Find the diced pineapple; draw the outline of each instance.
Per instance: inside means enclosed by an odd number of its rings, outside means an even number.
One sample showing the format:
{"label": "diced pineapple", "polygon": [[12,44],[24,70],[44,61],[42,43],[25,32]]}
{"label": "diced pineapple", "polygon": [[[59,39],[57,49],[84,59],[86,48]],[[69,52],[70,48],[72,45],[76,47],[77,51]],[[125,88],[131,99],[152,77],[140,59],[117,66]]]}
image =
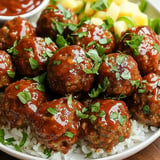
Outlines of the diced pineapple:
{"label": "diced pineapple", "polygon": [[119,17],[124,16],[128,16],[133,17],[134,14],[137,13],[139,14],[140,12],[140,10],[137,4],[127,1],[123,3],[120,5],[120,8]]}
{"label": "diced pineapple", "polygon": [[91,23],[97,25],[102,25],[104,22],[102,19],[94,17],[91,18]]}
{"label": "diced pineapple", "polygon": [[106,11],[97,11],[94,15],[94,17],[99,18],[103,20],[107,18],[107,16]]}
{"label": "diced pineapple", "polygon": [[113,3],[114,1],[117,5],[121,5],[124,1],[125,2],[129,0],[113,0]]}
{"label": "diced pineapple", "polygon": [[84,2],[90,2],[92,3],[98,0],[84,0]]}
{"label": "diced pineapple", "polygon": [[114,29],[115,35],[121,36],[121,33],[126,31],[128,29],[127,24],[123,21],[116,21],[114,24]]}
{"label": "diced pineapple", "polygon": [[108,16],[106,17],[110,17],[114,20],[112,21],[116,21],[118,17],[120,11],[120,7],[114,2],[112,2],[108,9],[106,15]]}
{"label": "diced pineapple", "polygon": [[95,11],[91,8],[91,4],[93,4],[91,2],[87,2],[85,7],[84,12],[86,16],[90,16],[94,14]]}
{"label": "diced pineapple", "polygon": [[83,7],[84,3],[82,0],[60,0],[57,2],[63,6],[63,7],[68,8],[69,8],[74,11],[78,11],[79,10]]}
{"label": "diced pineapple", "polygon": [[133,18],[137,25],[138,26],[148,25],[148,16],[146,14],[142,13],[137,13],[139,14],[135,14],[134,13]]}

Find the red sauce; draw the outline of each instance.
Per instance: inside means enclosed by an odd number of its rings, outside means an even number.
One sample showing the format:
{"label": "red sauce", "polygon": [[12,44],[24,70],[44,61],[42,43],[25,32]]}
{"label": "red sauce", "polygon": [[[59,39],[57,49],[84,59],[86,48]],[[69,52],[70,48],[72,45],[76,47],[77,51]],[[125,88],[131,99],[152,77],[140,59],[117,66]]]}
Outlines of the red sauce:
{"label": "red sauce", "polygon": [[14,16],[24,14],[28,12],[29,12],[34,9],[38,6],[40,5],[40,3],[44,0],[0,0],[0,15],[7,16]]}

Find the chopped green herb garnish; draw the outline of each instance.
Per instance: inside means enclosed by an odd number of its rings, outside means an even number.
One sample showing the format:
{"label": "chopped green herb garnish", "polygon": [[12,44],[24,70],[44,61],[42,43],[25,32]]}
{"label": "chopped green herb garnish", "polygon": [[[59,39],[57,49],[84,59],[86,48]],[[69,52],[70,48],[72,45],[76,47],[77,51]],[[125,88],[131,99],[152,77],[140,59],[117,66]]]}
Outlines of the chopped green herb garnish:
{"label": "chopped green herb garnish", "polygon": [[18,50],[15,49],[16,45],[17,47],[18,41],[16,41],[18,40],[14,41],[13,46],[7,49],[8,54],[9,53],[12,53],[14,57],[15,56],[18,55]]}
{"label": "chopped green herb garnish", "polygon": [[76,59],[78,63],[80,63],[84,61],[82,57],[78,56]]}
{"label": "chopped green herb garnish", "polygon": [[63,36],[58,34],[57,36],[56,43],[57,44],[59,48],[61,48],[68,45],[68,44],[64,37]]}
{"label": "chopped green herb garnish", "polygon": [[94,123],[97,118],[95,115],[91,115],[90,117],[89,115],[89,119],[92,124]]}
{"label": "chopped green herb garnish", "polygon": [[51,155],[52,149],[45,148],[43,153],[47,156],[47,158],[51,157]]}
{"label": "chopped green herb garnish", "polygon": [[7,70],[7,73],[10,78],[14,78],[15,76],[15,72],[10,70]]}
{"label": "chopped green herb garnish", "polygon": [[53,65],[60,65],[61,63],[61,61],[56,60],[58,61],[54,60],[53,63]]}
{"label": "chopped green herb garnish", "polygon": [[120,55],[118,55],[116,59],[116,63],[117,65],[121,65],[124,61],[127,56],[128,55],[122,54]]}
{"label": "chopped green herb garnish", "polygon": [[45,37],[44,40],[47,45],[49,45],[54,42],[52,40],[50,37]]}
{"label": "chopped green herb garnish", "polygon": [[59,34],[62,34],[64,30],[64,28],[67,24],[60,22],[51,21],[53,22],[52,29],[58,31]]}
{"label": "chopped green herb garnish", "polygon": [[23,92],[19,92],[17,95],[17,96],[22,103],[25,104],[32,99],[31,94],[29,91],[21,91]]}
{"label": "chopped green herb garnish", "polygon": [[15,85],[15,89],[17,89],[18,91],[19,87],[18,85],[17,85]]}
{"label": "chopped green herb garnish", "polygon": [[68,138],[73,138],[74,134],[70,132],[66,131],[68,132],[65,132],[65,136],[70,137]]}
{"label": "chopped green herb garnish", "polygon": [[38,62],[36,59],[30,58],[29,57],[29,61],[31,68],[31,69],[35,70],[36,69],[39,67]]}
{"label": "chopped green herb garnish", "polygon": [[63,14],[65,19],[70,19],[72,16],[72,14],[61,5],[59,4],[58,3],[57,7],[62,14]]}
{"label": "chopped green herb garnish", "polygon": [[150,113],[150,109],[149,105],[145,105],[142,109],[144,114],[149,114]]}
{"label": "chopped green herb garnish", "polygon": [[110,115],[110,119],[117,120],[119,116],[119,113],[117,112],[112,112]]}
{"label": "chopped green herb garnish", "polygon": [[78,29],[77,24],[68,24],[68,29],[72,31],[76,31]]}
{"label": "chopped green herb garnish", "polygon": [[97,43],[96,45],[96,49],[99,55],[102,56],[105,54],[106,50],[107,49]]}
{"label": "chopped green herb garnish", "polygon": [[131,81],[131,85],[136,87],[137,89],[140,85],[140,81],[138,80],[131,80],[130,83]]}
{"label": "chopped green herb garnish", "polygon": [[101,39],[99,39],[99,43],[103,45],[107,44],[111,42],[111,39],[103,38]]}
{"label": "chopped green herb garnish", "polygon": [[57,0],[50,0],[50,3],[54,5],[59,1]]}
{"label": "chopped green herb garnish", "polygon": [[156,43],[155,42],[154,47],[158,52],[160,52],[160,46]]}
{"label": "chopped green herb garnish", "polygon": [[143,38],[143,36],[140,36],[136,34],[134,34],[131,38],[130,40],[126,40],[126,44],[134,50],[133,56],[134,55],[135,56],[139,55],[138,47],[139,47],[142,42]]}
{"label": "chopped green herb garnish", "polygon": [[24,50],[29,52],[34,50],[33,49],[32,47],[28,48],[24,48]]}
{"label": "chopped green herb garnish", "polygon": [[3,143],[4,143],[5,137],[4,139],[5,134],[4,129],[0,129],[0,142]]}
{"label": "chopped green herb garnish", "polygon": [[84,107],[82,109],[82,113],[84,113],[88,111],[88,108]]}
{"label": "chopped green herb garnish", "polygon": [[99,96],[99,94],[105,92],[110,82],[109,81],[108,77],[105,77],[104,80],[103,85],[99,84],[98,83],[98,88],[96,89],[93,88],[91,91],[91,93],[89,93],[89,95],[91,98],[95,98]]}
{"label": "chopped green herb garnish", "polygon": [[68,108],[72,108],[72,94],[70,94],[67,98],[67,105],[70,107]]}
{"label": "chopped green herb garnish", "polygon": [[122,137],[121,135],[118,139],[119,142],[122,142],[124,139],[123,135]]}
{"label": "chopped green herb garnish", "polygon": [[92,154],[92,152],[90,152],[86,154],[85,158],[89,158]]}
{"label": "chopped green herb garnish", "polygon": [[89,115],[87,114],[85,114],[78,110],[76,110],[76,113],[77,117],[82,118],[80,119],[85,119],[89,117]]}
{"label": "chopped green herb garnish", "polygon": [[42,74],[32,78],[33,80],[41,84],[43,84],[44,81],[46,77],[47,73],[46,72]]}
{"label": "chopped green herb garnish", "polygon": [[100,103],[98,101],[97,103],[91,104],[90,107],[91,112],[93,112],[98,113],[100,108]]}
{"label": "chopped green herb garnish", "polygon": [[125,70],[121,73],[121,77],[125,80],[130,80],[131,78],[131,74],[129,70],[125,68]]}
{"label": "chopped green herb garnish", "polygon": [[94,40],[89,43],[88,44],[86,47],[88,48],[90,46],[96,44],[96,41]]}
{"label": "chopped green herb garnish", "polygon": [[99,114],[99,117],[105,117],[106,115],[105,111],[102,110]]}
{"label": "chopped green herb garnish", "polygon": [[123,126],[124,122],[128,119],[127,118],[125,115],[121,115],[123,116],[120,116],[118,120],[121,126]]}
{"label": "chopped green herb garnish", "polygon": [[150,18],[149,23],[149,27],[151,27],[152,28],[155,33],[156,31],[156,34],[159,34],[160,32],[160,18],[156,18],[151,20]]}
{"label": "chopped green herb garnish", "polygon": [[94,67],[91,69],[84,69],[84,73],[85,72],[89,74],[99,74],[98,71],[100,66],[102,62],[102,59],[98,54],[96,50],[89,50],[86,54],[88,57],[94,61]]}
{"label": "chopped green herb garnish", "polygon": [[109,7],[109,6],[111,2],[111,0],[98,0],[96,1],[91,4],[91,8],[94,10],[98,11],[102,11]]}
{"label": "chopped green herb garnish", "polygon": [[158,87],[160,87],[160,79],[157,84]]}
{"label": "chopped green herb garnish", "polygon": [[57,109],[55,108],[49,107],[47,110],[50,114],[55,115],[57,113]]}
{"label": "chopped green herb garnish", "polygon": [[138,93],[142,94],[146,92],[146,89],[138,89]]}
{"label": "chopped green herb garnish", "polygon": [[71,35],[74,35],[78,36],[79,40],[80,39],[87,36],[88,34],[88,32],[78,32]]}
{"label": "chopped green herb garnish", "polygon": [[38,84],[36,88],[40,91],[45,92],[45,86],[42,84]]}

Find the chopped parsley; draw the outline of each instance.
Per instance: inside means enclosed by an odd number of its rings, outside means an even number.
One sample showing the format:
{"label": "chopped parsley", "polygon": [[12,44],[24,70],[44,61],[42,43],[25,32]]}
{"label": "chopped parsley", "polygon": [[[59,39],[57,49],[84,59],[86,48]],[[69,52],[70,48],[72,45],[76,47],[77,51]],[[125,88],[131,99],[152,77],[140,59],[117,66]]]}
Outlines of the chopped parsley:
{"label": "chopped parsley", "polygon": [[34,70],[38,68],[39,67],[38,62],[37,60],[33,58],[29,58],[29,61],[31,69]]}
{"label": "chopped parsley", "polygon": [[105,117],[106,115],[105,111],[102,110],[99,114],[99,117]]}
{"label": "chopped parsley", "polygon": [[143,38],[143,36],[140,36],[136,34],[134,34],[131,38],[130,40],[126,40],[126,44],[131,48],[132,48],[134,52],[133,55],[134,56],[140,55],[139,54],[138,48],[142,42]]}
{"label": "chopped parsley", "polygon": [[28,51],[29,52],[33,51],[33,48],[31,47],[29,48],[24,48],[24,51]]}
{"label": "chopped parsley", "polygon": [[94,61],[94,65],[92,69],[84,69],[84,72],[88,74],[99,74],[98,71],[100,66],[102,62],[102,58],[99,56],[97,51],[93,49],[91,50],[89,50],[86,54],[88,57]]}
{"label": "chopped parsley", "polygon": [[60,65],[61,63],[61,61],[55,60],[53,61],[53,65]]}
{"label": "chopped parsley", "polygon": [[116,59],[116,63],[117,65],[121,65],[124,61],[127,56],[128,55],[122,54],[120,55],[118,55]]}
{"label": "chopped parsley", "polygon": [[91,4],[91,8],[94,10],[98,11],[102,11],[109,7],[109,6],[112,1],[110,0],[98,0],[96,1]]}
{"label": "chopped parsley", "polygon": [[50,107],[46,110],[51,114],[53,115],[57,114],[57,109],[55,108]]}
{"label": "chopped parsley", "polygon": [[10,78],[14,78],[15,76],[15,72],[10,70],[7,70],[7,73]]}
{"label": "chopped parsley", "polygon": [[44,40],[47,45],[49,45],[54,42],[52,40],[50,37],[45,37]]}
{"label": "chopped parsley", "polygon": [[57,44],[59,48],[61,48],[68,45],[68,44],[64,37],[63,36],[58,34],[57,36],[56,43]]}
{"label": "chopped parsley", "polygon": [[99,43],[103,45],[107,44],[111,42],[111,39],[103,38],[101,39],[99,39]]}
{"label": "chopped parsley", "polygon": [[70,94],[67,98],[67,105],[70,107],[68,108],[72,108],[72,94]]}
{"label": "chopped parsley", "polygon": [[42,84],[38,84],[36,88],[37,88],[37,90],[44,92],[45,92],[45,86]]}
{"label": "chopped parsley", "polygon": [[18,55],[18,50],[15,49],[16,45],[17,47],[18,41],[16,41],[18,40],[14,41],[13,46],[7,49],[8,54],[9,53],[12,53],[14,57],[15,56]]}
{"label": "chopped parsley", "polygon": [[58,4],[57,7],[61,13],[62,13],[65,19],[70,19],[72,16],[72,14],[62,6],[63,5]]}
{"label": "chopped parsley", "polygon": [[52,29],[56,31],[60,34],[62,34],[64,31],[64,26],[65,28],[66,24],[61,22],[52,21],[53,25],[52,24]]}
{"label": "chopped parsley", "polygon": [[156,43],[155,42],[154,47],[158,52],[160,52],[160,46]]}
{"label": "chopped parsley", "polygon": [[91,104],[90,107],[91,112],[93,112],[98,113],[100,108],[100,103],[98,101],[97,103]]}
{"label": "chopped parsley", "polygon": [[145,105],[142,109],[144,114],[149,114],[150,113],[150,109],[149,105]]}
{"label": "chopped parsley", "polygon": [[46,73],[42,73],[42,74],[32,78],[33,80],[41,84],[43,84],[44,81],[46,77],[47,73],[45,72]]}
{"label": "chopped parsley", "polygon": [[92,124],[94,123],[94,121],[98,118],[94,115],[90,115],[92,116],[89,116],[89,119]]}
{"label": "chopped parsley", "polygon": [[17,85],[15,85],[15,89],[17,89],[18,91],[19,87],[18,85]]}
{"label": "chopped parsley", "polygon": [[129,70],[125,68],[125,70],[121,73],[121,77],[125,80],[130,80],[131,78],[131,74]]}
{"label": "chopped parsley", "polygon": [[74,134],[70,132],[66,131],[68,132],[65,132],[65,136],[71,138],[73,138]]}
{"label": "chopped parsley", "polygon": [[99,96],[99,94],[105,92],[110,82],[109,81],[108,77],[105,77],[103,83],[103,85],[99,84],[98,85],[97,89],[93,88],[91,91],[91,93],[89,93],[89,95],[91,98],[95,98]]}
{"label": "chopped parsley", "polygon": [[28,91],[21,91],[23,92],[19,92],[17,95],[17,96],[21,102],[21,103],[25,104],[32,99],[31,93]]}
{"label": "chopped parsley", "polygon": [[138,89],[138,93],[142,94],[146,92],[146,89],[140,89],[142,88]]}
{"label": "chopped parsley", "polygon": [[80,111],[76,109],[76,113],[77,117],[82,118],[80,119],[85,119],[89,117],[89,115],[87,114],[85,114]]}
{"label": "chopped parsley", "polygon": [[80,39],[87,36],[88,34],[88,32],[79,32],[71,34],[74,35],[78,36],[79,40]]}
{"label": "chopped parsley", "polygon": [[89,158],[92,154],[92,152],[90,152],[86,154],[85,158]]}
{"label": "chopped parsley", "polygon": [[47,157],[47,158],[51,157],[51,155],[52,149],[45,148],[43,152]]}
{"label": "chopped parsley", "polygon": [[124,139],[123,135],[122,137],[121,135],[118,139],[119,142],[122,142]]}

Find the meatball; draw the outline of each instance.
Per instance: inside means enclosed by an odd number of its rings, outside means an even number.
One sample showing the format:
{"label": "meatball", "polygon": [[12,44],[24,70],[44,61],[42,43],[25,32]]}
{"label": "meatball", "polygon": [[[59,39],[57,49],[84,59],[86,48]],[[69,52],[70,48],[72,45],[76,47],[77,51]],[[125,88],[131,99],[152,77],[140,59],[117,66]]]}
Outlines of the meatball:
{"label": "meatball", "polygon": [[57,34],[60,34],[65,33],[66,28],[67,30],[67,25],[70,24],[78,24],[78,19],[77,15],[70,10],[71,9],[66,9],[61,6],[62,5],[53,6],[55,5],[50,5],[45,9],[44,9],[39,18],[37,22],[37,26],[36,31],[38,36],[47,37],[49,36],[50,37],[54,40],[56,40]]}
{"label": "meatball", "polygon": [[108,95],[117,96],[124,95],[128,96],[129,95],[134,91],[136,87],[135,83],[136,81],[140,81],[142,79],[140,74],[138,68],[136,61],[129,55],[127,55],[120,53],[111,53],[106,56],[104,61],[101,65],[99,69],[99,71],[98,82],[102,85],[104,84],[107,79],[108,81],[108,86],[106,86],[106,89],[105,94]]}
{"label": "meatball", "polygon": [[28,77],[32,77],[36,76],[45,71],[46,71],[47,67],[48,59],[48,54],[49,56],[53,54],[53,52],[57,50],[57,47],[54,42],[50,41],[50,43],[46,38],[46,42],[43,38],[39,37],[31,37],[29,38],[24,38],[21,40],[19,42],[15,48],[14,50],[16,50],[16,55],[14,52],[13,55],[13,61],[18,74],[22,77],[26,76]]}
{"label": "meatball", "polygon": [[35,36],[35,29],[30,23],[30,22],[20,17],[17,17],[11,20],[6,22],[2,28],[0,30],[0,49],[5,50],[10,47],[13,46],[13,45],[16,40],[19,40],[24,37],[28,37]]}
{"label": "meatball", "polygon": [[144,77],[142,81],[139,85],[139,87],[133,97],[128,100],[128,106],[130,111],[134,118],[141,122],[145,124],[150,125],[157,127],[160,127],[160,76],[155,74],[156,73],[150,73]]}
{"label": "meatball", "polygon": [[125,33],[121,36],[120,41],[119,39],[118,50],[119,50],[126,54],[129,54],[133,56],[137,62],[141,73],[144,75],[153,72],[160,75],[160,66],[159,68],[160,60],[160,42],[158,37],[154,31],[150,28],[147,26],[142,26],[140,27],[134,27],[130,29]]}
{"label": "meatball", "polygon": [[78,117],[76,115],[76,111],[81,109],[83,107],[81,103],[80,102],[73,99],[71,95],[70,96],[57,99],[41,104],[37,112],[37,115],[33,118],[33,122],[31,123],[33,131],[33,132],[38,140],[48,148],[57,151],[61,151],[66,154],[71,147],[76,141],[80,133],[80,121]]}
{"label": "meatball", "polygon": [[122,101],[108,99],[97,99],[89,106],[90,110],[85,113],[85,115],[88,115],[88,119],[84,119],[81,125],[84,133],[84,139],[91,147],[96,148],[103,148],[108,150],[109,151],[117,144],[130,136],[131,126],[131,122],[129,116],[128,110],[126,104]]}
{"label": "meatball", "polygon": [[15,76],[15,73],[13,65],[11,59],[10,55],[4,51],[0,50],[0,88],[8,85],[12,82]]}
{"label": "meatball", "polygon": [[38,107],[41,103],[46,101],[46,99],[45,92],[40,89],[42,87],[38,87],[41,85],[36,82],[31,80],[19,80],[21,81],[17,81],[11,84],[6,88],[4,93],[2,95],[0,103],[0,120],[1,124],[6,124],[9,122],[11,125],[11,127],[15,127],[20,128],[26,127],[28,123],[28,119],[29,119],[34,115],[37,110]]}
{"label": "meatball", "polygon": [[96,49],[101,52],[105,53],[105,54],[113,52],[113,51],[115,47],[115,41],[114,37],[110,31],[106,30],[105,30],[100,26],[92,24],[83,24],[79,29],[72,34],[75,38],[75,44],[85,48],[88,52],[91,49]]}
{"label": "meatball", "polygon": [[49,62],[47,69],[47,77],[51,90],[62,95],[64,95],[68,93],[74,94],[82,92],[88,92],[90,89],[94,81],[94,76],[93,74],[89,74],[85,72],[85,69],[92,69],[93,63],[85,54],[85,50],[79,46],[75,45],[71,46],[67,46],[62,48],[56,52],[54,54],[50,59]]}

